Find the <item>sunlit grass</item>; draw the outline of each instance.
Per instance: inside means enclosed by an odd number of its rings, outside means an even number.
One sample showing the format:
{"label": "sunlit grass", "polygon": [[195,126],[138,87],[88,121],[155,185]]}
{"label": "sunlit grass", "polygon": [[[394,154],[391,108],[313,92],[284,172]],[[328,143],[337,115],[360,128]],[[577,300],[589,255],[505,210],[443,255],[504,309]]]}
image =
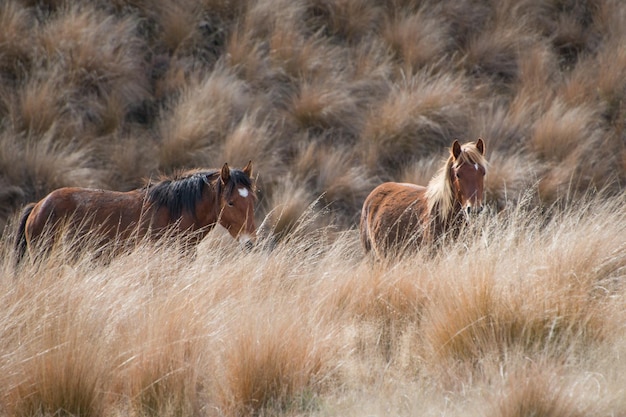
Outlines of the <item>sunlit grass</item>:
{"label": "sunlit grass", "polygon": [[[58,245],[46,258],[25,259],[18,270],[12,268],[11,244],[3,241],[2,293],[0,382],[5,388],[0,405],[12,415],[54,414],[61,411],[88,416],[112,413],[175,415],[289,415],[295,414],[330,415],[339,410],[354,416],[366,406],[372,410],[406,399],[406,407],[398,408],[396,415],[411,415],[418,402],[433,410],[443,410],[446,394],[454,404],[476,404],[510,416],[516,409],[551,410],[552,415],[570,415],[588,410],[625,411],[619,400],[624,378],[605,367],[608,352],[623,350],[623,276],[626,266],[623,197],[606,200],[595,198],[577,205],[551,209],[551,220],[520,205],[505,215],[484,218],[456,242],[418,252],[392,264],[378,264],[363,255],[356,232],[322,234],[305,226],[316,217],[309,212],[286,238],[272,243],[267,231],[253,252],[244,253],[230,237],[216,229],[189,255],[181,257],[176,243],[161,245],[141,243],[112,258],[94,257],[87,244],[77,258],[69,256],[77,247]],[[573,398],[569,395],[590,383],[586,374],[595,374],[599,389]],[[367,401],[354,400],[369,391]]]}

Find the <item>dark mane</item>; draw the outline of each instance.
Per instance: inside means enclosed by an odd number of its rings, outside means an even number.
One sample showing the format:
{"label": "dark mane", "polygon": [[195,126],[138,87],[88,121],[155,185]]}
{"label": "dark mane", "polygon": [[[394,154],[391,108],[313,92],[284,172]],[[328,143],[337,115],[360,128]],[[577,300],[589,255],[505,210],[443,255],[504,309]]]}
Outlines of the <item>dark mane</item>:
{"label": "dark mane", "polygon": [[253,197],[255,193],[253,189],[251,180],[243,171],[236,169],[230,169],[230,180],[227,184],[224,191],[221,181],[214,181],[219,178],[220,170],[201,171],[203,170],[189,171],[177,174],[170,178],[164,178],[160,182],[153,184],[147,186],[148,197],[148,201],[156,206],[156,208],[165,207],[168,209],[172,218],[177,218],[181,216],[183,212],[189,212],[195,216],[195,206],[203,197],[203,193],[206,185],[215,182],[216,199],[225,191],[227,199],[236,188],[242,186],[252,191]]}
{"label": "dark mane", "polygon": [[171,178],[166,178],[157,183],[147,186],[148,192],[148,200],[158,208],[165,207],[169,210],[171,218],[179,218],[185,211],[195,215],[195,206],[202,198],[205,186],[220,175],[218,170],[211,171],[194,171],[178,174]]}

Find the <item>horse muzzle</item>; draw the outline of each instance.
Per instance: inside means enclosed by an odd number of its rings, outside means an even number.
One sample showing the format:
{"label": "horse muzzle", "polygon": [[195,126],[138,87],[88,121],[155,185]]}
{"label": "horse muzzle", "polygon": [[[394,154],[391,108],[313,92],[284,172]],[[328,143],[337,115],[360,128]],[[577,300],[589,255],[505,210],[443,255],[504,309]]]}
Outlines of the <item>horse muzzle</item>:
{"label": "horse muzzle", "polygon": [[255,245],[254,241],[254,237],[246,233],[239,236],[238,240],[241,245],[244,249],[244,250],[248,252],[252,250],[253,249]]}
{"label": "horse muzzle", "polygon": [[481,213],[483,211],[483,207],[482,205],[480,206],[467,206],[465,210],[467,216],[477,215]]}
{"label": "horse muzzle", "polygon": [[462,211],[466,223],[468,223],[472,221],[472,219],[479,215],[483,210],[483,206],[481,205],[477,206],[467,205]]}

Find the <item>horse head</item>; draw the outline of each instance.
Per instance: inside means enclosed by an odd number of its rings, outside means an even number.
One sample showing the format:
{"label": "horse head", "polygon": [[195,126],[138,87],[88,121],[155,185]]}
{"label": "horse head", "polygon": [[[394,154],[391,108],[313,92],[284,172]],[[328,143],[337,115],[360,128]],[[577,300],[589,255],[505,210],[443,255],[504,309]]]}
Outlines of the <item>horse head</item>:
{"label": "horse head", "polygon": [[482,211],[483,205],[483,184],[486,171],[484,153],[485,155],[485,145],[483,139],[479,138],[475,143],[472,142],[461,145],[456,139],[451,148],[452,163],[450,176],[457,201],[460,205],[464,214],[469,215]]}
{"label": "horse head", "polygon": [[233,238],[237,239],[248,248],[251,248],[256,238],[256,229],[254,217],[254,207],[256,200],[256,196],[252,180],[252,162],[250,161],[242,170],[231,170],[226,162],[220,172],[220,188],[222,191],[218,197],[220,210],[219,221],[220,225],[227,229]]}

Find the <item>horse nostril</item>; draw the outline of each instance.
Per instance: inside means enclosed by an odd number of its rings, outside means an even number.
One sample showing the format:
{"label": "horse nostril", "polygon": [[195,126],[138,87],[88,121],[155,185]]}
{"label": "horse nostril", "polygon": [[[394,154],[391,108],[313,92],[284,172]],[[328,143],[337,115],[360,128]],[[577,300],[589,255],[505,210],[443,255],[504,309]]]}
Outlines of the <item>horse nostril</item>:
{"label": "horse nostril", "polygon": [[483,207],[481,206],[467,206],[465,211],[468,216],[472,215],[476,215],[480,214],[483,210]]}

